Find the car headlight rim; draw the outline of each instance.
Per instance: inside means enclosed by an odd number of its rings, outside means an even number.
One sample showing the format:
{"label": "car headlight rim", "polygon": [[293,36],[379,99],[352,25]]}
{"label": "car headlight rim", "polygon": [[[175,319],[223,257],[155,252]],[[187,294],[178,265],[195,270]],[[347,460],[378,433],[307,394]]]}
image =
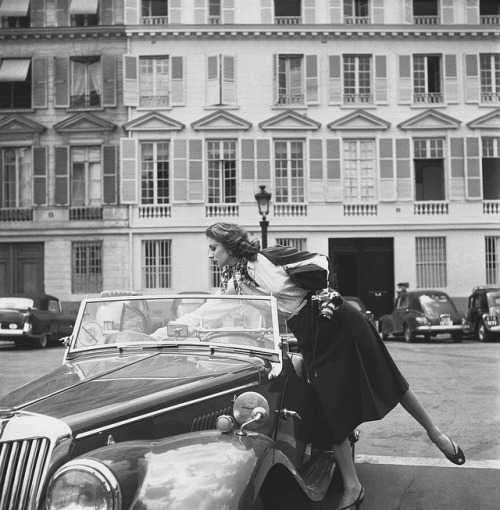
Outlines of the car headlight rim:
{"label": "car headlight rim", "polygon": [[105,510],[119,510],[121,507],[122,499],[120,487],[117,479],[112,471],[104,463],[91,459],[75,459],[67,463],[59,469],[51,479],[47,491],[47,509],[51,510],[54,508],[51,503],[51,500],[55,486],[64,476],[68,476],[71,472],[82,472],[94,477],[111,496],[111,506]]}

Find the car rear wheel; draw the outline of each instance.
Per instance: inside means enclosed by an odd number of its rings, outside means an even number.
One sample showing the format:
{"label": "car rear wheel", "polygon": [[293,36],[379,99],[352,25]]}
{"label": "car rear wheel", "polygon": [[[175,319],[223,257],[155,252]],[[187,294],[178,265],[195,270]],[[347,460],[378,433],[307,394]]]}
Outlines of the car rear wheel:
{"label": "car rear wheel", "polygon": [[48,335],[42,335],[42,336],[38,338],[33,340],[33,345],[35,348],[42,349],[47,347],[48,343]]}
{"label": "car rear wheel", "polygon": [[416,341],[416,337],[415,332],[411,331],[407,325],[404,325],[404,337],[406,342],[409,343],[413,343]]}
{"label": "car rear wheel", "polygon": [[480,342],[485,342],[489,341],[490,337],[489,333],[482,319],[480,319],[478,323],[477,330],[477,336]]}
{"label": "car rear wheel", "polygon": [[456,332],[452,334],[452,339],[454,343],[461,343],[463,340],[464,335],[463,332]]}

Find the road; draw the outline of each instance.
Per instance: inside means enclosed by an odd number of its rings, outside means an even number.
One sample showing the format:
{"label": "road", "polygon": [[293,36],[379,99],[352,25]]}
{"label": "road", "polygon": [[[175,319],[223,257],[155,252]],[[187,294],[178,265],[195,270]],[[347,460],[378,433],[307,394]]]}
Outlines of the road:
{"label": "road", "polygon": [[[356,451],[357,469],[367,495],[361,510],[497,510],[500,506],[500,370],[500,343],[487,344],[466,340],[461,344],[455,344],[444,338],[432,343],[406,344],[402,342],[388,342],[387,346],[411,386],[438,426],[460,444],[467,458],[465,467],[458,467],[448,462],[427,438],[425,433],[405,411],[399,406],[381,421],[360,425],[361,438]],[[16,351],[11,343],[0,344],[0,396],[14,388],[50,371],[61,363],[63,348],[57,347],[35,351]],[[341,489],[338,483],[333,483],[325,500],[308,506],[307,510],[331,510],[337,507]]]}

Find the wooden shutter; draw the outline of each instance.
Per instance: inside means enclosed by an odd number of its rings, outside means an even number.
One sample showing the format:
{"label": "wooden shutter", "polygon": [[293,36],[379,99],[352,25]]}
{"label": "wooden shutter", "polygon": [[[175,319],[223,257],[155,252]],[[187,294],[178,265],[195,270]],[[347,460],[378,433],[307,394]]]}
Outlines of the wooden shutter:
{"label": "wooden shutter", "polygon": [[341,202],[343,198],[340,158],[340,139],[326,139],[326,185],[325,202]]}
{"label": "wooden shutter", "polygon": [[252,139],[241,139],[241,169],[240,192],[239,194],[240,198],[240,203],[254,203],[257,184],[255,178],[255,141]]}
{"label": "wooden shutter", "polygon": [[467,183],[466,188],[466,198],[470,200],[476,200],[481,199],[482,192],[481,187],[481,168],[480,145],[480,141],[479,137],[468,137],[466,140],[466,179]]}
{"label": "wooden shutter", "polygon": [[222,0],[222,23],[225,24],[234,24],[235,20],[235,0]]}
{"label": "wooden shutter", "polygon": [[329,0],[330,23],[335,24],[340,24],[343,22],[342,15],[342,0]]}
{"label": "wooden shutter", "polygon": [[272,24],[273,22],[273,0],[261,0],[261,23],[264,24]]}
{"label": "wooden shutter", "polygon": [[379,201],[396,201],[396,180],[394,164],[393,138],[381,138],[379,141],[379,157],[380,173],[379,196]]}
{"label": "wooden shutter", "polygon": [[397,189],[397,200],[413,200],[412,191],[412,177],[410,153],[410,139],[396,139],[396,167]]}
{"label": "wooden shutter", "polygon": [[412,77],[412,73],[411,66],[412,59],[410,55],[399,55],[399,75],[398,98],[398,104],[410,104],[413,102],[412,98],[413,94]]}
{"label": "wooden shutter", "polygon": [[404,2],[403,9],[401,10],[402,16],[402,22],[406,24],[413,24],[413,0],[403,0]]}
{"label": "wooden shutter", "polygon": [[456,55],[444,55],[444,82],[445,102],[449,104],[454,104],[459,102],[458,77],[457,68]]}
{"label": "wooden shutter", "polygon": [[455,20],[454,19],[454,4],[455,0],[441,0],[441,23],[446,24],[453,24]]}
{"label": "wooden shutter", "polygon": [[102,69],[103,91],[103,98],[102,107],[113,107],[117,106],[117,82],[116,63],[116,59],[114,55],[102,55]]}
{"label": "wooden shutter", "polygon": [[464,200],[465,194],[465,176],[464,153],[464,138],[450,138],[450,155],[451,171],[450,200]]}
{"label": "wooden shutter", "polygon": [[479,9],[480,0],[466,0],[466,24],[477,25],[480,23],[480,7]]}
{"label": "wooden shutter", "polygon": [[194,7],[194,18],[195,24],[204,24],[207,22],[206,9],[206,1],[208,0],[195,0]]}
{"label": "wooden shutter", "polygon": [[279,55],[274,53],[273,58],[273,104],[278,104],[279,99],[278,82],[279,59]]}
{"label": "wooden shutter", "polygon": [[185,100],[184,95],[184,70],[183,57],[179,56],[172,56],[171,59],[171,105],[176,106],[183,105]]}
{"label": "wooden shutter", "polygon": [[310,139],[309,144],[309,201],[314,202],[325,202],[325,189],[323,171],[323,140],[319,139]]}
{"label": "wooden shutter", "polygon": [[237,103],[236,94],[236,56],[225,55],[221,56],[222,70],[221,72],[222,76],[222,89],[221,93],[222,99],[222,104],[227,105],[234,105]]}
{"label": "wooden shutter", "polygon": [[47,147],[39,146],[35,146],[33,149],[33,204],[37,206],[42,206],[47,205]]}
{"label": "wooden shutter", "polygon": [[173,145],[173,202],[180,202],[185,203],[187,200],[187,154],[187,140],[174,140]]}
{"label": "wooden shutter", "polygon": [[316,9],[315,0],[303,0],[303,7],[304,23],[307,24],[315,24],[316,22]]}
{"label": "wooden shutter", "polygon": [[48,59],[45,57],[34,57],[32,60],[32,104],[33,108],[47,108],[48,72]]}
{"label": "wooden shutter", "polygon": [[102,145],[102,160],[103,170],[102,168],[103,182],[102,184],[103,188],[103,203],[106,204],[113,205],[117,203],[117,145]]}
{"label": "wooden shutter", "polygon": [[375,67],[374,76],[374,99],[377,104],[388,104],[388,94],[387,71],[387,57],[384,55],[375,55],[374,58]]}
{"label": "wooden shutter", "polygon": [[384,0],[372,0],[372,23],[377,24],[384,24],[385,19],[384,14]]}
{"label": "wooden shutter", "polygon": [[125,25],[139,25],[139,4],[137,0],[125,0]]}
{"label": "wooden shutter", "polygon": [[55,4],[56,6],[56,25],[59,27],[66,27],[70,25],[69,20],[69,0],[56,0]]}
{"label": "wooden shutter", "polygon": [[188,200],[190,203],[197,202],[203,202],[204,197],[203,188],[203,141],[198,139],[193,140],[189,140],[189,161],[188,184]]}
{"label": "wooden shutter", "polygon": [[480,99],[480,86],[479,63],[479,56],[475,53],[470,55],[465,55],[465,76],[464,93],[465,97],[464,99],[466,103],[479,103]]}
{"label": "wooden shutter", "polygon": [[100,0],[100,25],[114,25],[114,18],[113,14],[114,14],[113,8],[115,3],[113,0]]}
{"label": "wooden shutter", "polygon": [[206,105],[219,105],[221,100],[220,97],[220,66],[219,61],[220,57],[219,55],[207,56],[207,70],[206,93]]}
{"label": "wooden shutter", "polygon": [[55,91],[54,100],[54,106],[57,108],[69,108],[69,58],[65,57],[54,57],[54,87]]}
{"label": "wooden shutter", "polygon": [[138,79],[138,57],[131,55],[123,55],[123,77],[124,81],[123,85],[124,93],[123,91],[124,97],[123,101],[125,106],[138,106],[139,102]]}
{"label": "wooden shutter", "polygon": [[257,181],[259,185],[262,184],[269,185],[271,177],[271,166],[270,141],[266,139],[260,139],[256,141],[257,157]]}
{"label": "wooden shutter", "polygon": [[305,55],[305,100],[307,104],[319,104],[319,80],[318,57],[317,55]]}
{"label": "wooden shutter", "polygon": [[31,28],[37,28],[46,26],[45,14],[46,10],[45,0],[31,0],[30,5],[30,22]]}
{"label": "wooden shutter", "polygon": [[169,0],[169,24],[182,24],[182,0]]}
{"label": "wooden shutter", "polygon": [[131,138],[120,138],[120,204],[138,204],[138,140]]}
{"label": "wooden shutter", "polygon": [[69,206],[69,146],[57,146],[54,148],[55,154],[55,206]]}
{"label": "wooden shutter", "polygon": [[329,55],[329,82],[328,86],[329,94],[329,104],[341,104],[342,102],[343,91],[342,82],[342,78],[341,55]]}

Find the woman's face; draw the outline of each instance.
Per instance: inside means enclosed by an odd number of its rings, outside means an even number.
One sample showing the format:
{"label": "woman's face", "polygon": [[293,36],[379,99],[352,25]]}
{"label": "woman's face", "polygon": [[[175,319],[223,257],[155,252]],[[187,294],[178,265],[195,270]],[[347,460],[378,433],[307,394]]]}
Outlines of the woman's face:
{"label": "woman's face", "polygon": [[238,260],[235,256],[229,253],[225,246],[215,239],[208,237],[209,253],[209,258],[213,260],[217,265],[218,268],[221,268],[227,265],[231,266],[236,264]]}

